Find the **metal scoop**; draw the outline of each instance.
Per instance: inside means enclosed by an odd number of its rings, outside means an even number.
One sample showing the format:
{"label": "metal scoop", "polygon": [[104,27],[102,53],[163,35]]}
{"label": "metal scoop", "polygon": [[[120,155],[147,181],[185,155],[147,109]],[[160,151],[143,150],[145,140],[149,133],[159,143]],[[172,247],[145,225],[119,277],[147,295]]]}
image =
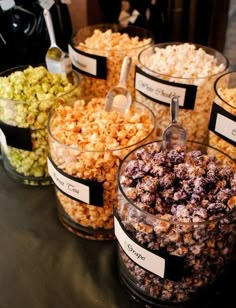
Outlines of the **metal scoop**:
{"label": "metal scoop", "polygon": [[163,149],[170,150],[180,146],[184,149],[186,148],[187,135],[185,129],[178,123],[178,119],[179,101],[178,97],[173,97],[171,101],[170,108],[171,123],[170,124],[163,132],[162,137],[162,145]]}
{"label": "metal scoop", "polygon": [[130,69],[131,68],[132,58],[128,56],[125,56],[123,60],[120,75],[119,81],[118,85],[114,87],[109,90],[106,96],[105,103],[105,110],[109,112],[110,111],[114,110],[119,112],[123,114],[124,113],[128,110],[131,104],[132,100],[131,94],[126,85]]}
{"label": "metal scoop", "polygon": [[53,74],[55,73],[59,73],[60,74],[65,75],[70,78],[71,78],[72,72],[72,64],[70,59],[67,53],[66,53],[59,47],[58,47],[56,43],[54,30],[51,15],[49,11],[50,10],[44,9],[44,16],[49,36],[50,40],[50,47],[47,52],[45,58],[48,71]]}

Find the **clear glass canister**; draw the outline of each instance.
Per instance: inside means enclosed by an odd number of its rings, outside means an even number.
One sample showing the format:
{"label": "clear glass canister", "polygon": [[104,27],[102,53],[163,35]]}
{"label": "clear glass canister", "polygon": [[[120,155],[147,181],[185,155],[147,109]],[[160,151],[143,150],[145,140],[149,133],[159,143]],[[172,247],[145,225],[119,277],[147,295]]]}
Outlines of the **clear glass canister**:
{"label": "clear glass canister", "polygon": [[206,143],[208,142],[208,124],[211,107],[214,96],[214,83],[218,76],[228,69],[228,61],[226,57],[218,51],[208,47],[189,43],[171,42],[173,43],[160,43],[147,48],[141,51],[139,55],[139,60],[135,74],[135,79],[136,99],[146,104],[153,110],[156,115],[158,123],[159,135],[161,136],[164,129],[168,126],[170,121],[169,106],[171,100],[173,96],[178,96],[180,109],[179,112],[179,121],[185,128],[188,135],[188,139]]}
{"label": "clear glass canister", "polygon": [[65,227],[70,231],[84,238],[96,240],[109,240],[114,239],[113,218],[113,207],[117,202],[117,196],[116,173],[120,161],[130,150],[148,140],[155,138],[155,130],[156,124],[155,117],[151,110],[145,106],[137,102],[132,104],[130,110],[123,115],[115,111],[107,112],[105,110],[104,97],[87,100],[78,100],[73,106],[61,106],[52,113],[49,120],[49,136],[50,156],[48,160],[49,171],[55,184],[55,188],[58,201],[57,205],[59,218]]}
{"label": "clear glass canister", "polygon": [[5,71],[0,74],[0,129],[4,136],[4,140],[1,143],[3,164],[8,175],[15,180],[23,184],[32,185],[48,185],[53,183],[48,173],[47,166],[48,147],[47,126],[48,116],[49,112],[59,104],[73,100],[78,98],[80,94],[79,89],[79,76],[77,72],[73,71],[73,81],[69,82],[65,77],[57,74],[51,75],[44,66],[40,66],[34,67],[26,65],[10,69]]}
{"label": "clear glass canister", "polygon": [[222,152],[226,153],[236,160],[236,153],[235,149],[236,143],[236,71],[233,71],[226,73],[217,78],[214,85],[215,97],[213,102],[209,124],[209,144],[220,149]]}
{"label": "clear glass canister", "polygon": [[93,97],[105,96],[108,90],[119,82],[119,77],[123,58],[128,55],[132,57],[132,63],[127,86],[130,89],[134,99],[134,71],[135,65],[138,61],[138,55],[143,48],[145,48],[153,43],[153,35],[146,29],[134,26],[124,26],[117,24],[108,24],[97,24],[80,29],[77,33],[75,33],[69,46],[69,54],[75,69],[79,71],[83,76],[82,83],[82,87],[84,96]]}
{"label": "clear glass canister", "polygon": [[[187,142],[187,152],[178,149],[167,152],[161,151],[161,142],[155,141],[132,150],[122,161],[117,172],[118,188],[118,202],[114,209],[115,227],[115,234],[118,240],[119,271],[122,282],[133,297],[153,307],[185,307],[180,305],[192,303],[196,299],[200,304],[204,293],[210,301],[210,296],[215,293],[216,282],[229,270],[235,255],[236,209],[236,165],[230,157],[216,149],[196,142]],[[224,164],[220,161],[221,155],[225,156]]]}

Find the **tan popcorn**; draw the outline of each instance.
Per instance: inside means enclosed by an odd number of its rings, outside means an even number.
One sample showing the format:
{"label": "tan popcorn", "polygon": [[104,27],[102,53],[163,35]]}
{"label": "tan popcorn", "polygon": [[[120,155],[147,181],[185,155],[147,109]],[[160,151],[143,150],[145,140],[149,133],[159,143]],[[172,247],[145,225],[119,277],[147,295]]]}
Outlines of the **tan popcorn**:
{"label": "tan popcorn", "polygon": [[94,180],[102,183],[104,192],[103,197],[104,203],[101,207],[76,201],[57,190],[57,196],[61,206],[65,212],[74,223],[83,227],[88,227],[97,230],[101,229],[110,230],[113,237],[113,207],[117,202],[117,196],[116,173],[121,160],[125,155],[135,147],[145,142],[151,141],[155,136],[155,118],[152,112],[148,108],[143,105],[138,103],[131,105],[130,109],[127,113],[123,115],[115,111],[109,112],[104,111],[105,103],[104,98],[94,98],[88,102],[79,99],[74,105],[70,106],[60,105],[52,116],[49,123],[49,136],[50,156],[56,166],[66,174],[86,180]]}
{"label": "tan popcorn", "polygon": [[127,33],[123,33],[116,32],[110,29],[103,31],[99,29],[95,29],[92,35],[83,42],[81,42],[75,47],[79,50],[91,54],[106,57],[107,61],[107,76],[106,80],[93,77],[83,76],[82,84],[81,84],[84,95],[88,97],[99,96],[105,96],[109,89],[118,83],[123,59],[128,54],[132,59],[132,63],[127,84],[134,98],[134,68],[138,61],[138,55],[141,50],[152,44],[152,38],[139,38],[138,36],[130,37]]}

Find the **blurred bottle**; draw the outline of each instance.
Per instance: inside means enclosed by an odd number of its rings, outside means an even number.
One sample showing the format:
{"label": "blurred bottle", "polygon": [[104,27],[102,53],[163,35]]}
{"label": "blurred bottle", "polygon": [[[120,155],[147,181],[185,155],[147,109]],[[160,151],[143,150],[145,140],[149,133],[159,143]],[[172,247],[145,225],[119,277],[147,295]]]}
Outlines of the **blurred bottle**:
{"label": "blurred bottle", "polygon": [[167,2],[166,0],[127,0],[123,6],[121,13],[119,17],[119,20],[122,25],[130,25],[137,26],[148,29],[152,32],[155,42],[160,42],[165,40],[167,26],[166,28]]}
{"label": "blurred bottle", "polygon": [[[0,66],[0,72],[8,68],[20,65],[28,64],[35,65],[45,63],[45,54],[50,45],[49,38],[43,15],[43,8],[40,6],[39,1],[34,0],[30,1],[26,0],[0,0],[0,53],[1,57]],[[54,26],[57,43],[63,50],[67,51],[67,46],[72,34],[72,28],[70,15],[67,5],[59,1],[54,1],[54,3],[50,9]]]}
{"label": "blurred bottle", "polygon": [[98,2],[101,10],[102,12],[102,22],[105,23],[117,23],[121,9],[121,0],[114,0],[110,1],[104,0],[99,0]]}

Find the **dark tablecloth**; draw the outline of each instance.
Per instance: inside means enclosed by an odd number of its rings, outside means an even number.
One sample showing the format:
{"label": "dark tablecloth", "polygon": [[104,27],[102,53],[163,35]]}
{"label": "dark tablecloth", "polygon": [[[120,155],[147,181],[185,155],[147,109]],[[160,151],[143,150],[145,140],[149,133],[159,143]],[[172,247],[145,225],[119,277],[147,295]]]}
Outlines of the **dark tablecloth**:
{"label": "dark tablecloth", "polygon": [[[135,301],[120,282],[117,268],[116,241],[101,242],[84,239],[76,236],[63,227],[57,216],[56,205],[56,198],[53,186],[39,187],[26,186],[15,182],[4,171],[0,160],[0,299],[0,308],[114,308],[137,308],[145,306]],[[229,308],[236,306],[235,268],[232,266],[231,275],[226,277],[217,293],[213,297],[204,299],[201,308],[216,307]]]}

